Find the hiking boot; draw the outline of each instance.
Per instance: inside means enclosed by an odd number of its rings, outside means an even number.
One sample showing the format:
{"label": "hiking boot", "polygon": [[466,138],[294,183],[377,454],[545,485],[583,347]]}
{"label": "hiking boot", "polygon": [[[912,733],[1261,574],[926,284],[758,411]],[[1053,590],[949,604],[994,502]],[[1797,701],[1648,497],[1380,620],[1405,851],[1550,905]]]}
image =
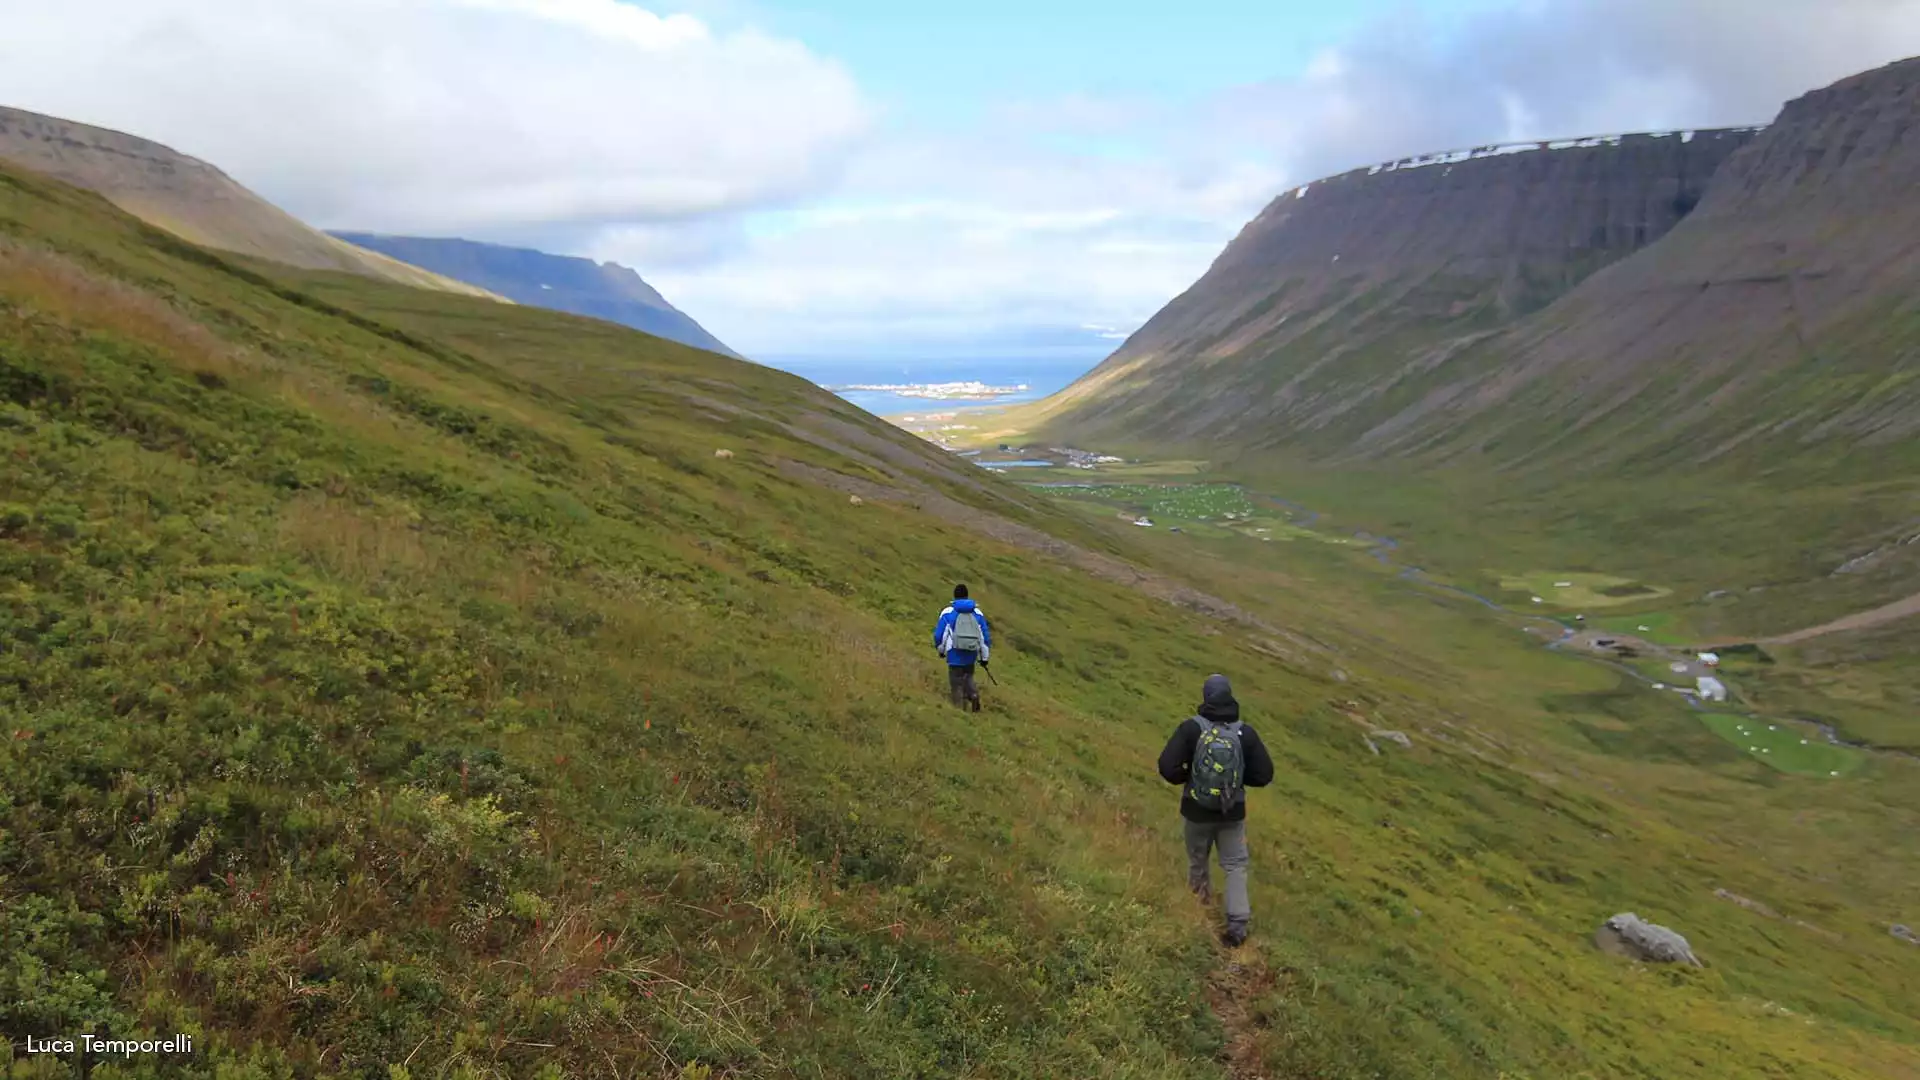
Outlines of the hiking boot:
{"label": "hiking boot", "polygon": [[971,711],[976,713],[981,711],[982,707],[980,699],[975,698],[970,703]]}
{"label": "hiking boot", "polygon": [[1229,922],[1222,934],[1221,941],[1228,947],[1237,947],[1245,943],[1248,937],[1248,925],[1240,922]]}

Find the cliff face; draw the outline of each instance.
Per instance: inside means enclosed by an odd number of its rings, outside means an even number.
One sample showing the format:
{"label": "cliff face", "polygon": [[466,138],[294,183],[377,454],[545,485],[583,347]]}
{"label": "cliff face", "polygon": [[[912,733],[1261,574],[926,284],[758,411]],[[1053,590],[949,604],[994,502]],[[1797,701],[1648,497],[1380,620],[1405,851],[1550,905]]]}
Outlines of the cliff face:
{"label": "cliff face", "polygon": [[1759,213],[1777,217],[1784,214],[1808,223],[1815,214],[1860,210],[1864,200],[1889,200],[1875,210],[1895,210],[1910,219],[1913,212],[1913,183],[1920,171],[1920,57],[1854,76],[1789,102],[1762,141],[1733,160],[1712,186],[1711,199],[1701,207],[1703,220],[1712,222]]}
{"label": "cliff face", "polygon": [[1858,75],[1787,103],[1774,125],[1720,168],[1699,207],[1660,243],[1594,276],[1555,305],[1408,383],[1420,396],[1333,435],[1324,448],[1347,456],[1409,455],[1546,467],[1574,459],[1594,468],[1744,463],[1752,472],[1862,475],[1914,456],[1920,442],[1920,184],[1920,59]]}
{"label": "cliff face", "polygon": [[263,258],[301,268],[343,271],[444,291],[488,296],[484,290],[346,244],[308,226],[248,190],[211,165],[140,137],[0,106],[0,159],[100,194],[126,212],[201,246]]}
{"label": "cliff face", "polygon": [[335,237],[502,295],[517,302],[603,319],[689,345],[730,356],[739,355],[670,303],[633,270],[613,263],[600,264],[588,259],[550,255],[539,251],[456,239],[421,238],[340,232]]}
{"label": "cliff face", "polygon": [[1195,436],[1226,417],[1204,394],[1170,403],[1163,393],[1172,379],[1197,371],[1263,397],[1300,390],[1290,377],[1320,370],[1331,353],[1349,356],[1485,331],[1547,304],[1595,271],[1661,239],[1698,204],[1717,168],[1755,136],[1752,128],[1532,144],[1536,148],[1490,148],[1359,169],[1287,192],[1272,202],[1223,252],[1205,276],[1145,325],[1107,362],[1051,405],[1076,407],[1074,420],[1152,414],[1158,431]]}
{"label": "cliff face", "polygon": [[1549,280],[1580,272],[1588,263],[1619,258],[1663,237],[1699,201],[1717,167],[1754,136],[1754,128],[1661,135],[1633,135],[1525,150],[1445,155],[1356,170],[1298,188],[1277,198],[1230,244],[1202,284],[1247,294],[1270,293],[1275,280],[1324,281],[1438,270],[1515,285],[1517,276],[1531,272]]}

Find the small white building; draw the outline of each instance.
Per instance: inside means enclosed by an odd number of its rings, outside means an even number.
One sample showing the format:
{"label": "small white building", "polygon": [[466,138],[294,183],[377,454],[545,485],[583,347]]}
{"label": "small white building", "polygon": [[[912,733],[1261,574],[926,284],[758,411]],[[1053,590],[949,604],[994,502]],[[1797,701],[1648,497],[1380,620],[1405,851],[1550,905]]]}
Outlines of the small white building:
{"label": "small white building", "polygon": [[1712,652],[1703,652],[1698,654],[1698,659],[1704,664],[1710,667],[1717,667],[1719,662],[1719,658],[1717,654]]}
{"label": "small white building", "polygon": [[1727,700],[1727,691],[1723,683],[1711,676],[1700,676],[1697,680],[1697,689],[1701,699],[1717,702],[1723,702]]}

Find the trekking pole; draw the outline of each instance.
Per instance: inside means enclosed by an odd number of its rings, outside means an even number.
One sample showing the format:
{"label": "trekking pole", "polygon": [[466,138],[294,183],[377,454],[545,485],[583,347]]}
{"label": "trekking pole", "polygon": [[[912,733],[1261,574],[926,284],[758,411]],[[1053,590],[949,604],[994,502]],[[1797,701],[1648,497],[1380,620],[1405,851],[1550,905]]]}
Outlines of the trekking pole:
{"label": "trekking pole", "polygon": [[991,674],[990,667],[984,662],[980,665],[982,671],[986,673],[991,683],[997,687],[997,679]]}

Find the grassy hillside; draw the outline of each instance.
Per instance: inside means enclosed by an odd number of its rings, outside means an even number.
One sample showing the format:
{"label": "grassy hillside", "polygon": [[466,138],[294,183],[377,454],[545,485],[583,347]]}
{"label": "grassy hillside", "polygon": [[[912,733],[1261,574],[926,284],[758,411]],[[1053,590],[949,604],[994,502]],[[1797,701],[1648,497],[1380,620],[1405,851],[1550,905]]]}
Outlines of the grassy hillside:
{"label": "grassy hillside", "polygon": [[[1915,896],[1915,770],[1880,757],[1833,783],[1785,776],[1734,751],[1676,704],[1398,585],[1338,545],[1292,544],[1284,561],[1240,537],[1139,536],[960,463],[787,375],[585,320],[332,275],[240,265],[189,246],[70,188],[0,170],[0,637],[0,1032],[193,1032],[193,1060],[102,1066],[92,1075],[524,1077],[1662,1077],[1920,1075],[1920,952],[1886,934]],[[1278,782],[1254,797],[1255,940],[1228,957],[1183,886],[1173,799],[1150,760],[1212,670],[1228,671],[1281,766]],[[927,628],[955,579],[967,580],[996,624],[1000,679],[979,716],[946,710]],[[1650,971],[1597,953],[1587,939],[1602,918],[1629,909],[1689,933],[1708,968]],[[1353,717],[1410,731],[1413,750],[1370,754]],[[64,1063],[16,1055],[10,1076],[61,1077]],[[1773,919],[1714,897],[1718,887],[1770,904]]]}
{"label": "grassy hillside", "polygon": [[128,212],[191,242],[227,252],[272,259],[290,265],[350,272],[425,289],[504,299],[484,289],[335,238],[309,226],[245,188],[213,166],[152,141],[116,131],[0,106],[0,160],[100,193]]}

